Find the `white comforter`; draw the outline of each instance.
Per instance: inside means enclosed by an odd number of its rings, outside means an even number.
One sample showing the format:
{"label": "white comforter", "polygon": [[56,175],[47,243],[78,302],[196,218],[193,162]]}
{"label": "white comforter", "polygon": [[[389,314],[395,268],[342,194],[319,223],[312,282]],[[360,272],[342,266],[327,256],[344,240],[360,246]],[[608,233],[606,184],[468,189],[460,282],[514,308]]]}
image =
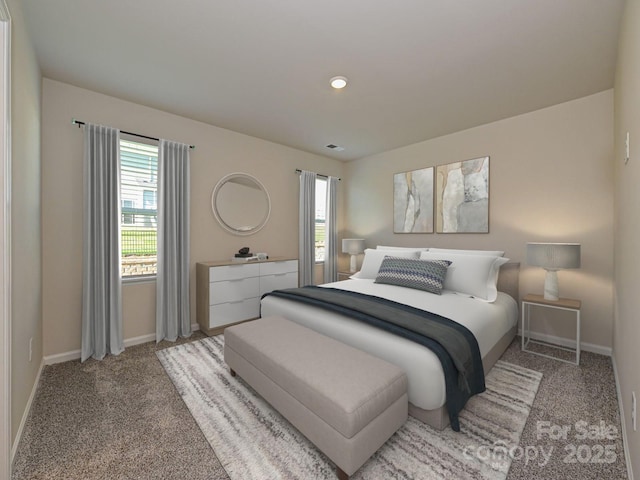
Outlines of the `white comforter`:
{"label": "white comforter", "polygon": [[[409,401],[415,406],[428,410],[439,408],[444,405],[446,396],[444,374],[438,357],[427,348],[364,323],[319,308],[268,295],[262,301],[262,316],[280,315],[312,329],[400,366],[407,372]],[[322,285],[382,297],[435,313],[453,320],[467,327],[476,336],[482,356],[486,355],[502,336],[517,324],[518,310],[515,300],[504,293],[500,293],[495,303],[489,303],[448,291],[444,291],[440,296],[417,290],[377,283],[367,279],[354,279],[345,281]]]}

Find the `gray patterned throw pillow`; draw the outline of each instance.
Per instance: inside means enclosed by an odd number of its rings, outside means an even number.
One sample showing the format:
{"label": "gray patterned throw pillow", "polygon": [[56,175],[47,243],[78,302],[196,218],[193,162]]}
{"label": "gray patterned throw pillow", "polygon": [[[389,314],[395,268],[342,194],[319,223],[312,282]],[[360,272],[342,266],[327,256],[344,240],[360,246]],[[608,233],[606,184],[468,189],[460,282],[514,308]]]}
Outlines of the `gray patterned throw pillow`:
{"label": "gray patterned throw pillow", "polygon": [[443,288],[444,281],[449,265],[453,262],[446,260],[423,260],[386,256],[382,262],[375,283],[389,284],[427,291],[428,292],[440,295]]}

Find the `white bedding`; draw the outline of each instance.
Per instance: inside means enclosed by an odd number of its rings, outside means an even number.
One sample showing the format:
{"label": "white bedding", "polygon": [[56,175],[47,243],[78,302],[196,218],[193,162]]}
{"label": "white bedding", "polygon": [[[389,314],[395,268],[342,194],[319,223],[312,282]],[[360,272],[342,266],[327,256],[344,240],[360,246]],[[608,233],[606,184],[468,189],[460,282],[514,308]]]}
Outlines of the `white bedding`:
{"label": "white bedding", "polygon": [[[444,405],[446,396],[444,374],[438,357],[427,348],[364,323],[320,308],[268,295],[262,301],[261,316],[280,315],[314,330],[382,358],[401,367],[407,372],[409,401],[414,405],[426,410],[436,409]],[[467,327],[476,336],[482,357],[512,328],[517,324],[518,310],[516,301],[507,294],[500,292],[496,301],[492,304],[446,290],[440,295],[392,285],[378,284],[369,279],[353,279],[327,284],[321,286],[336,288],[378,296],[426,310],[451,319]]]}

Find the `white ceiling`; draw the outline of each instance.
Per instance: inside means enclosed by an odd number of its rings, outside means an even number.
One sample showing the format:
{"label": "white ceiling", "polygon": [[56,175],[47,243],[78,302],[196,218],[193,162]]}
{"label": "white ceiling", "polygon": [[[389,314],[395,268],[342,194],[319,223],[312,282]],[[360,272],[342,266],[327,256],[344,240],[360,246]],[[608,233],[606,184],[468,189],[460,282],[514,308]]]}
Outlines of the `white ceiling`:
{"label": "white ceiling", "polygon": [[[183,0],[22,0],[25,16],[44,76],[303,150],[343,160],[354,159],[578,98],[613,87],[618,30],[625,0]],[[348,76],[350,83],[343,91],[333,91],[328,82],[334,75]],[[324,146],[333,143],[346,149],[335,153]]]}

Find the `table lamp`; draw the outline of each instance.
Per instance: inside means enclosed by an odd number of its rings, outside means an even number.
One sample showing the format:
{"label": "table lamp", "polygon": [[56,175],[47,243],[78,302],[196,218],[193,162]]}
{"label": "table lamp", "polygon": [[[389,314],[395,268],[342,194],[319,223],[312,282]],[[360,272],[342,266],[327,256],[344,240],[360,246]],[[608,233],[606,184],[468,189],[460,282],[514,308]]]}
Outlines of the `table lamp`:
{"label": "table lamp", "polygon": [[364,239],[342,239],[342,252],[346,253],[351,255],[350,264],[350,272],[356,272],[357,259],[357,255],[363,253],[365,248],[365,243]]}
{"label": "table lamp", "polygon": [[546,274],[544,288],[544,299],[555,301],[559,300],[559,291],[557,271],[561,269],[580,268],[581,245],[576,243],[536,243],[532,242],[527,244],[527,264],[541,267],[546,270]]}

